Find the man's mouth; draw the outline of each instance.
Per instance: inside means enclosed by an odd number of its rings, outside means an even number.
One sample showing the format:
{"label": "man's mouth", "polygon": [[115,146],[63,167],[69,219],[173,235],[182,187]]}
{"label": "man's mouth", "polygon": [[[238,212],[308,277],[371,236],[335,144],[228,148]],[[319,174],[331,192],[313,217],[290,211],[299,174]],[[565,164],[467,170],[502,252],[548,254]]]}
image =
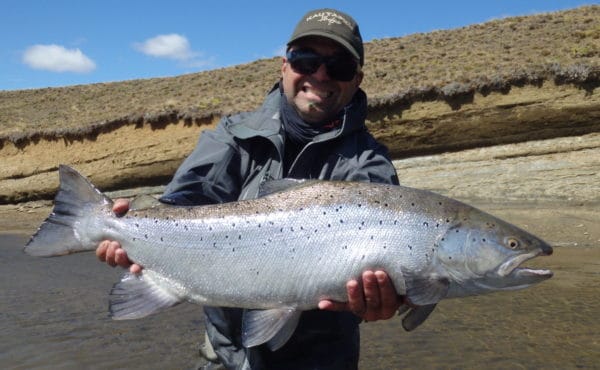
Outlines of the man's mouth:
{"label": "man's mouth", "polygon": [[333,96],[334,92],[332,91],[326,91],[315,89],[307,86],[303,86],[305,87],[302,87],[302,90],[309,98],[311,94],[320,99],[327,99]]}

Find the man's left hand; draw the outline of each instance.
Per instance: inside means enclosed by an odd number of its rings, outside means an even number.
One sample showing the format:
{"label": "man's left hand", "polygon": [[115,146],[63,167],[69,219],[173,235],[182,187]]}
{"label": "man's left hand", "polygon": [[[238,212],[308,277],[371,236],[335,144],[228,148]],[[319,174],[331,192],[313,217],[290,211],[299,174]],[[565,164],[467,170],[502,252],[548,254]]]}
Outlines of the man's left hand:
{"label": "man's left hand", "polygon": [[384,271],[365,271],[362,276],[362,281],[353,280],[349,281],[346,285],[348,296],[348,302],[336,302],[328,300],[323,300],[319,302],[318,309],[337,311],[350,311],[367,321],[374,321],[392,318],[400,306],[404,302],[403,298],[397,294],[391,281]]}

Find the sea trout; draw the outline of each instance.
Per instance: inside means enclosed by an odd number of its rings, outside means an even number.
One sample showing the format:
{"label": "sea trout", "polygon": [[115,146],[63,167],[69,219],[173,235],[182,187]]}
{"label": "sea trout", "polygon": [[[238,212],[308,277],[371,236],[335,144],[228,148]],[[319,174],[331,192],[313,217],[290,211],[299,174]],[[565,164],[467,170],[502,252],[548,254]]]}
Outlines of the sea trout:
{"label": "sea trout", "polygon": [[128,214],[118,217],[112,211],[113,202],[74,169],[61,165],[59,169],[60,185],[52,212],[25,246],[26,253],[36,256],[54,256],[95,249],[100,241],[107,239],[118,241],[133,261],[145,267],[139,275],[126,274],[112,289],[109,300],[110,313],[115,320],[140,318],[185,301],[206,305],[245,308],[243,319],[243,343],[247,348],[265,343],[273,350],[281,347],[294,332],[302,311],[316,308],[319,300],[347,301],[345,282],[360,277],[364,270],[385,270],[399,295],[404,295],[416,306],[403,319],[404,329],[411,330],[422,323],[441,299],[475,295],[504,290],[521,289],[552,277],[552,271],[519,267],[523,262],[540,255],[550,255],[553,249],[545,242],[525,231],[468,205],[431,192],[400,186],[367,183],[306,180],[279,180],[266,183],[258,199],[204,206],[174,206],[157,203],[136,208],[134,201]]}

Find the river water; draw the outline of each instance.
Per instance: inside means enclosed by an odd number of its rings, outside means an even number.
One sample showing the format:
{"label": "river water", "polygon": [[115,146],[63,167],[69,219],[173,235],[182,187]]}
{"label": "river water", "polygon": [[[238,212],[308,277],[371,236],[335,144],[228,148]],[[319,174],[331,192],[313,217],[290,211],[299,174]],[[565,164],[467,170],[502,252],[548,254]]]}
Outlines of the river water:
{"label": "river water", "polygon": [[[363,323],[360,369],[600,369],[600,248],[557,247],[553,256],[539,258],[527,265],[552,269],[556,273],[552,279],[522,291],[497,293],[491,295],[442,301],[431,316],[421,327],[410,333],[404,332],[398,317],[384,322]],[[107,315],[107,299],[109,290],[123,272],[119,269],[111,269],[98,262],[91,252],[56,258],[35,258],[25,255],[21,250],[28,237],[22,235],[0,234],[0,369],[188,369],[198,360],[197,350],[203,331],[200,306],[183,304],[160,314],[134,321],[112,321]]]}

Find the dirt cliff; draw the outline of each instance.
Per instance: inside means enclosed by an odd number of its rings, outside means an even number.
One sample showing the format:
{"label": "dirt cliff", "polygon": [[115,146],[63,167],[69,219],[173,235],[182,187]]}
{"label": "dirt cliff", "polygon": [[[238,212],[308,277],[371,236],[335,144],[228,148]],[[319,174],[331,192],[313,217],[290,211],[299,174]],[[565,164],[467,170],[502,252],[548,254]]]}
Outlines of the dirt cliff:
{"label": "dirt cliff", "polygon": [[[543,217],[551,217],[557,208],[572,210],[563,219],[582,218],[573,228],[583,227],[586,242],[600,244],[598,209],[600,186],[600,5],[563,12],[505,19],[459,29],[374,41],[366,44],[367,58],[364,88],[369,96],[368,126],[371,132],[391,150],[402,184],[428,189],[495,209],[511,206],[503,212],[525,221],[535,208],[547,210]],[[0,203],[8,210],[19,208],[8,204],[51,199],[56,191],[58,163],[70,164],[86,175],[103,190],[119,190],[142,187],[164,185],[184,158],[193,148],[201,131],[214,127],[222,115],[255,107],[278,76],[281,60],[271,59],[234,67],[172,78],[0,93]],[[237,95],[227,89],[248,94]],[[458,50],[465,43],[468,50]]]}

